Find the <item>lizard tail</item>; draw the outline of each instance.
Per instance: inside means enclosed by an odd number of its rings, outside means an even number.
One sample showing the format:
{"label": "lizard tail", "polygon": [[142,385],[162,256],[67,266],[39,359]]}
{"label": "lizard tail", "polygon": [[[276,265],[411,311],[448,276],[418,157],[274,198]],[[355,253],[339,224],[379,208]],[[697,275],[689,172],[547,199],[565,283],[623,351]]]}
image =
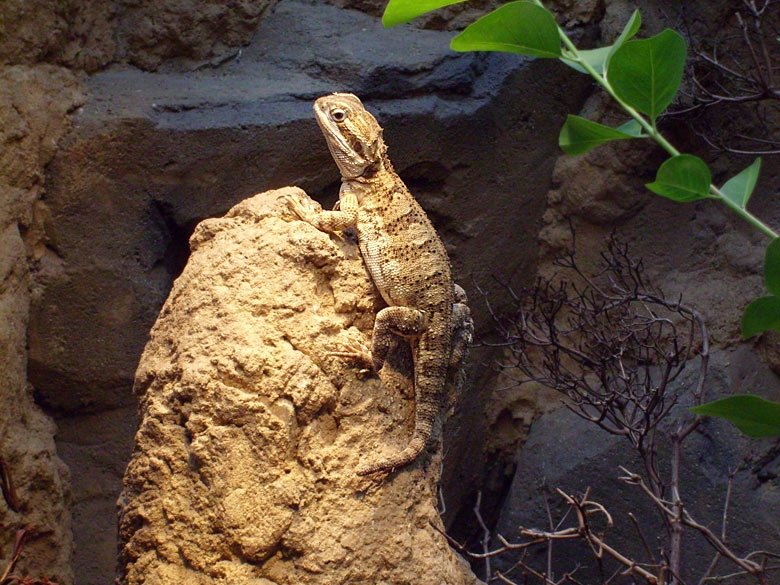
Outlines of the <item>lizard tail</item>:
{"label": "lizard tail", "polygon": [[415,418],[415,427],[413,435],[408,445],[400,452],[386,459],[360,467],[357,471],[357,475],[362,476],[383,472],[390,473],[414,461],[425,448],[432,434],[435,420],[438,413],[437,403],[434,401],[426,402],[416,405]]}

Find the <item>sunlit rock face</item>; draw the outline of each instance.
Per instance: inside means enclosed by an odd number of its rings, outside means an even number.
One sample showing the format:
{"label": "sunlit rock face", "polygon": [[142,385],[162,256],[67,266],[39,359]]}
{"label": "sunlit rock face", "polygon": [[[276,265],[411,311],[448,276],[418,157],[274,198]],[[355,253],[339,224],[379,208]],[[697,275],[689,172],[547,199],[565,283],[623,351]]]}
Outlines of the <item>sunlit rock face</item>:
{"label": "sunlit rock face", "polygon": [[140,362],[135,388],[140,400],[140,425],[120,500],[120,583],[223,583],[227,584],[369,582],[469,585],[478,583],[466,563],[447,545],[438,511],[437,485],[441,467],[440,444],[382,486],[355,474],[360,465],[408,441],[413,419],[412,388],[389,388],[375,378],[358,380],[353,367],[327,354],[330,348],[371,331],[377,305],[373,289],[355,244],[339,241],[300,221],[284,221],[279,197],[294,190],[288,188],[259,194],[235,206],[224,218],[202,221],[191,238],[192,255],[162,309]]}

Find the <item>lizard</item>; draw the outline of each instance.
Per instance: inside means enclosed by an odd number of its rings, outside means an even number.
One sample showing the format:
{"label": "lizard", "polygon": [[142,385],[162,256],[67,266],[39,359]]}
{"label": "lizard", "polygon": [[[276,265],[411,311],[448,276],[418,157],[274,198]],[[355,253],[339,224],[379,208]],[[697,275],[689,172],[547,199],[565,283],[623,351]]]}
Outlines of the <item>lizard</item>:
{"label": "lizard", "polygon": [[325,211],[312,201],[292,196],[285,196],[285,203],[298,218],[323,231],[335,233],[354,227],[363,260],[376,287],[388,306],[378,312],[375,320],[369,357],[359,350],[331,354],[367,359],[378,374],[399,335],[410,343],[413,357],[413,379],[415,406],[413,435],[406,447],[388,458],[361,466],[357,471],[358,475],[392,472],[414,461],[427,446],[437,417],[445,399],[444,388],[449,369],[460,367],[473,332],[473,325],[463,289],[453,283],[448,254],[427,215],[395,171],[388,157],[381,126],[356,96],[348,93],[337,93],[319,98],[314,103],[315,117],[341,175],[339,200],[333,211]]}

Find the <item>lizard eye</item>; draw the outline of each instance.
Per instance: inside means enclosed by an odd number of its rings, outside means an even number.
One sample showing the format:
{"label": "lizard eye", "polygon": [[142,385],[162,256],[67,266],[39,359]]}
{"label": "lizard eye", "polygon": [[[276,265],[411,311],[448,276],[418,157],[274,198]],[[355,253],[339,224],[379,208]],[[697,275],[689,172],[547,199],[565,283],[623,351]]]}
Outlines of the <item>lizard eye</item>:
{"label": "lizard eye", "polygon": [[338,108],[334,108],[336,109],[331,110],[330,115],[332,119],[336,122],[341,122],[346,119],[347,115],[345,110]]}

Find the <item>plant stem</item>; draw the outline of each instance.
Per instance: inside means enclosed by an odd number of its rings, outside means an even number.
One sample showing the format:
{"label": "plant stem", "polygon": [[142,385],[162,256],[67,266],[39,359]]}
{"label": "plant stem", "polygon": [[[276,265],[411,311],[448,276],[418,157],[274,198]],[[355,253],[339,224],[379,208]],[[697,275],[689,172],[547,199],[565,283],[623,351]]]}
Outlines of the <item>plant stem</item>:
{"label": "plant stem", "polygon": [[638,122],[647,133],[651,137],[671,155],[676,156],[681,153],[664,138],[656,128],[652,125],[635,109],[626,103],[618,97],[611,85],[605,77],[601,75],[588,63],[580,57],[579,53],[574,45],[562,29],[559,28],[559,32],[564,42],[571,53],[572,59],[585,69],[591,77],[593,77],[622,108]]}
{"label": "plant stem", "polygon": [[681,560],[683,529],[682,518],[682,512],[683,504],[679,492],[679,479],[681,448],[682,440],[678,434],[673,435],[673,450],[671,464],[671,487],[672,508],[673,514],[670,520],[672,532],[670,542],[671,555],[670,562],[670,570],[672,574],[672,585],[678,585],[681,572]]}
{"label": "plant stem", "polygon": [[[563,30],[558,26],[559,36],[571,55],[566,57],[578,63],[594,79],[601,85],[604,89],[632,118],[636,120],[652,139],[672,156],[677,156],[681,154],[656,128],[655,121],[651,124],[634,108],[625,102],[617,95],[606,77],[598,73],[586,60],[582,59],[576,47]],[[726,197],[716,185],[710,184],[710,193],[752,225],[767,236],[773,239],[778,237],[777,233],[755,216]],[[543,7],[541,0],[534,0],[536,4]]]}
{"label": "plant stem", "polygon": [[773,239],[777,238],[778,234],[758,218],[753,215],[744,208],[731,201],[715,185],[710,185],[710,192],[712,193],[726,205],[767,236]]}

